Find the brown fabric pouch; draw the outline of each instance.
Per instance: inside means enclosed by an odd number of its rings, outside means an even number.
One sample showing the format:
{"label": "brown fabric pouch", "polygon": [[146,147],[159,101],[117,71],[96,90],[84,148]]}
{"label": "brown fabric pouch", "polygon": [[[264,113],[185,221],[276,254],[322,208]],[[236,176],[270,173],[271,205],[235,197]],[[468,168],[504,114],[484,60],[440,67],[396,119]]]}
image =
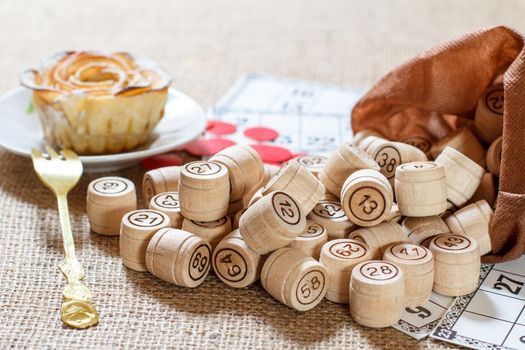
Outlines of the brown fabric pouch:
{"label": "brown fabric pouch", "polygon": [[500,185],[494,220],[491,224],[490,232],[493,250],[492,254],[483,258],[484,262],[494,263],[519,258],[525,251],[525,62],[524,37],[514,30],[501,26],[469,33],[458,38],[438,45],[409,60],[386,75],[357,103],[352,112],[352,127],[355,133],[362,129],[371,129],[381,132],[386,138],[402,141],[421,142],[430,144],[440,139],[459,126],[472,123],[477,102],[486,89],[499,75],[503,74],[504,92],[504,109],[503,146],[500,176]]}

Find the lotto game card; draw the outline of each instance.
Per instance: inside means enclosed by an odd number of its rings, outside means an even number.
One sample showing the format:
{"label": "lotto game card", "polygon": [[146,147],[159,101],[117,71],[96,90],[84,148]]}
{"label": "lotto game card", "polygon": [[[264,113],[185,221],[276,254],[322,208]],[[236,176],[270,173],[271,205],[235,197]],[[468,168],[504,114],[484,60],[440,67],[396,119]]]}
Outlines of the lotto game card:
{"label": "lotto game card", "polygon": [[434,330],[431,337],[467,347],[478,349],[525,349],[525,255],[514,261],[492,265],[482,265],[481,277],[482,281],[479,287],[475,292],[465,296],[458,297]]}
{"label": "lotto game card", "polygon": [[245,130],[255,127],[268,127],[278,132],[279,136],[274,140],[268,143],[286,148],[295,154],[304,153],[328,156],[342,141],[352,141],[352,133],[350,125],[350,113],[352,108],[362,94],[360,90],[317,83],[278,77],[248,74],[241,77],[219,102],[210,110],[209,115],[210,120],[218,120],[230,123],[237,126],[236,132],[227,137],[235,142],[242,144],[249,144],[254,142],[246,135]]}
{"label": "lotto game card", "polygon": [[399,322],[392,327],[418,340],[420,340],[428,336],[453,302],[454,298],[441,295],[433,292],[430,300],[425,305],[411,308],[406,308]]}

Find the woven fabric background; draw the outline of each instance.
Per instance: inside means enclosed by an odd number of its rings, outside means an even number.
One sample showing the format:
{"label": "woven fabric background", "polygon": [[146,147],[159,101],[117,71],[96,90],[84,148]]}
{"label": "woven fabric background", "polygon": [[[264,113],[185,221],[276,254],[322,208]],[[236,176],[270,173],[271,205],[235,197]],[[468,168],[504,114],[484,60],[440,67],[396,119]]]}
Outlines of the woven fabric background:
{"label": "woven fabric background", "polygon": [[[207,107],[213,104],[243,72],[269,73],[355,87],[366,88],[403,60],[438,42],[477,28],[504,23],[524,32],[525,3],[517,1],[349,1],[310,1],[304,0],[228,1],[136,0],[118,1],[96,0],[84,1],[59,0],[55,1],[0,1],[0,93],[18,85],[18,72],[48,54],[68,49],[126,50],[150,57],[160,62],[174,77],[173,86],[185,92]],[[229,289],[211,274],[202,286],[193,290],[172,286],[146,273],[137,273],[123,268],[118,255],[118,239],[102,237],[90,232],[85,210],[86,185],[96,176],[87,173],[69,197],[72,223],[79,258],[86,270],[86,281],[93,293],[101,318],[100,326],[82,331],[67,329],[61,324],[59,311],[64,280],[56,266],[62,255],[62,245],[55,202],[51,194],[37,179],[29,160],[0,150],[0,348],[61,348],[65,349],[146,348],[328,348],[369,349],[449,348],[449,344],[428,340],[417,342],[393,329],[376,330],[364,328],[353,323],[346,307],[324,301],[314,310],[304,313],[295,312],[274,300],[257,285],[241,290]],[[115,174],[130,178],[139,184],[143,171],[137,167]]]}

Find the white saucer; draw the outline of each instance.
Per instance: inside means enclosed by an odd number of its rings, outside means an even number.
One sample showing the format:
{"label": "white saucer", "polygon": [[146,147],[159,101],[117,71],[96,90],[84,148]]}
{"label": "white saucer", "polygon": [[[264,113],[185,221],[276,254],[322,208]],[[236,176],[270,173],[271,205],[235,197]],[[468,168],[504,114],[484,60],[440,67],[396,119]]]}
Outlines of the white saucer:
{"label": "white saucer", "polygon": [[[193,100],[186,95],[174,89],[170,89],[165,110],[165,115],[156,127],[151,142],[133,151],[124,153],[108,155],[86,156],[80,156],[85,172],[107,172],[132,166],[139,163],[142,159],[178,148],[198,137],[206,127],[206,115],[203,109]],[[13,153],[24,156],[30,157],[31,148],[43,149],[44,144],[42,128],[36,112],[28,113],[32,91],[22,88],[18,88],[0,97],[0,146]]]}

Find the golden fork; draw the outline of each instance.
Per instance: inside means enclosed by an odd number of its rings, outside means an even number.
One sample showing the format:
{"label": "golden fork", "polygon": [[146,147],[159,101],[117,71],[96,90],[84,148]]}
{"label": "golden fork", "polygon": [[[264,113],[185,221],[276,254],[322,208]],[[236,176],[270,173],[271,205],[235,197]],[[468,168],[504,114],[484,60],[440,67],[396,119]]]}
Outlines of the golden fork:
{"label": "golden fork", "polygon": [[96,325],[99,319],[98,314],[93,305],[91,293],[87,287],[80,282],[84,277],[84,271],[76,256],[74,242],[70,225],[67,198],[68,192],[78,183],[83,171],[82,164],[78,157],[73,151],[64,149],[59,154],[52,148],[46,145],[47,156],[32,148],[32,158],[35,171],[40,179],[55,195],[57,199],[65,256],[59,264],[59,268],[67,280],[67,285],[63,292],[64,300],[61,307],[62,321],[68,326],[81,329]]}

